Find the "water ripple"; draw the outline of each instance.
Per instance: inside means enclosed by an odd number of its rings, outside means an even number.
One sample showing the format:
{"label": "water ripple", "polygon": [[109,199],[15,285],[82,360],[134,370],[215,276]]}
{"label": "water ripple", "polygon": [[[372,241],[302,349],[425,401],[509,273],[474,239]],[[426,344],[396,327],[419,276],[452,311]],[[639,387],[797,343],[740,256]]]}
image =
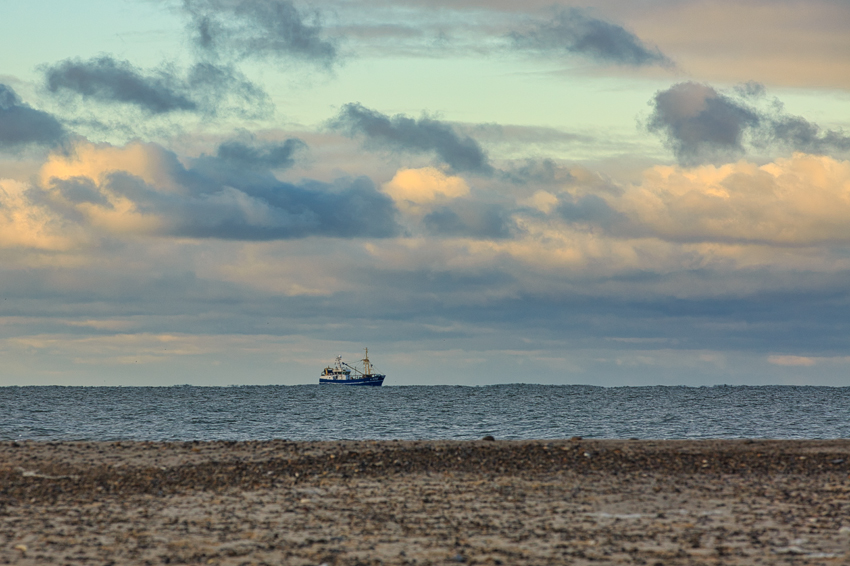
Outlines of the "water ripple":
{"label": "water ripple", "polygon": [[850,436],[850,388],[778,386],[754,387],[624,387],[614,388],[517,384],[480,387],[442,386],[355,388],[338,386],[144,387],[0,387],[0,439],[75,440],[151,440],[155,441],[272,439],[311,440],[361,439],[475,439],[489,434],[501,439],[564,438],[576,435],[591,438],[699,439],[704,438],[844,438]]}

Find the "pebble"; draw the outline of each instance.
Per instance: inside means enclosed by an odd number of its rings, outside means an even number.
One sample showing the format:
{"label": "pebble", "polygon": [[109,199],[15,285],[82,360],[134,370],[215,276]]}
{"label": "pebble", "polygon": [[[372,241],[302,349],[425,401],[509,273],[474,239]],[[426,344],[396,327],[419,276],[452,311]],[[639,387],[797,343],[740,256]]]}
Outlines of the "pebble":
{"label": "pebble", "polygon": [[[70,555],[81,563],[207,563],[230,566],[247,563],[333,564],[337,566],[459,563],[528,565],[554,563],[656,564],[715,564],[721,555],[746,566],[773,555],[776,560],[809,559],[845,556],[850,525],[846,525],[846,509],[832,503],[850,498],[847,481],[850,441],[640,441],[548,439],[544,441],[287,442],[111,443],[28,443],[24,450],[0,441],[0,542],[0,562],[25,564],[27,560],[61,563]],[[28,557],[26,543],[38,540],[38,550]],[[574,529],[577,536],[563,538],[564,529]]]}

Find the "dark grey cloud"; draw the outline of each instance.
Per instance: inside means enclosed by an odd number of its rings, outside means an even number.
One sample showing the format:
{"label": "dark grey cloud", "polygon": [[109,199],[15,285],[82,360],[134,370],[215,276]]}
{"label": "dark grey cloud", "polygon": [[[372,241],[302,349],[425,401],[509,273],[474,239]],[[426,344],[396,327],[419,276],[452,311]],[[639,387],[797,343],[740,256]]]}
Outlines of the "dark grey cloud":
{"label": "dark grey cloud", "polygon": [[345,104],[338,116],[331,123],[332,127],[351,136],[361,136],[365,138],[368,146],[402,152],[423,153],[435,153],[437,157],[455,171],[465,171],[489,175],[493,170],[483,149],[473,138],[460,134],[450,125],[444,122],[425,117],[416,120],[402,115],[388,116],[377,111],[369,109],[357,103]]}
{"label": "dark grey cloud", "polygon": [[501,172],[501,176],[512,183],[522,185],[530,183],[537,185],[559,185],[573,181],[573,177],[569,169],[557,164],[553,159],[528,159],[522,164]]}
{"label": "dark grey cloud", "polygon": [[11,87],[0,83],[0,149],[14,149],[31,144],[49,145],[57,143],[65,137],[65,130],[58,120],[50,114],[32,108],[23,102]]}
{"label": "dark grey cloud", "polygon": [[[373,342],[408,359],[411,343],[425,344],[427,352],[451,348],[492,355],[495,367],[486,373],[492,381],[540,374],[545,368],[517,371],[517,351],[526,350],[522,368],[547,351],[554,357],[574,356],[588,371],[570,376],[575,381],[606,379],[605,384],[642,383],[751,383],[753,367],[738,368],[737,355],[746,354],[762,358],[780,352],[801,355],[844,356],[850,344],[850,298],[846,290],[847,272],[832,273],[815,285],[784,291],[752,290],[746,293],[715,293],[708,297],[680,298],[654,293],[638,294],[609,291],[611,282],[682,287],[683,278],[720,290],[727,289],[730,278],[775,279],[777,274],[768,269],[733,273],[705,269],[671,273],[634,272],[623,277],[589,279],[585,273],[557,273],[562,285],[552,292],[525,289],[522,275],[503,266],[461,269],[395,266],[390,263],[355,265],[348,270],[358,289],[319,296],[289,295],[213,279],[204,273],[192,273],[192,261],[176,268],[168,262],[147,263],[143,247],[134,242],[120,243],[115,253],[138,259],[115,270],[115,261],[82,266],[39,266],[22,269],[3,264],[0,271],[4,286],[4,316],[21,318],[22,322],[6,330],[6,335],[73,334],[115,334],[115,330],[90,330],[81,323],[92,320],[133,320],[132,332],[161,333],[164,324],[173,332],[208,334],[219,330],[247,335],[299,335],[326,341],[330,335],[345,342],[356,328],[360,341],[363,313],[369,313],[370,326],[364,330]],[[678,349],[691,363],[670,369],[665,362],[642,367],[628,366],[628,351],[651,357],[653,349],[663,361]],[[723,370],[703,375],[695,356],[716,351],[724,353]],[[822,364],[815,370],[846,374],[846,366]],[[756,367],[768,384],[776,380],[776,369]],[[410,363],[401,363],[393,375],[401,381]],[[609,365],[594,364],[589,358],[606,358]],[[510,356],[496,357],[499,350],[511,350]],[[446,379],[464,379],[463,375],[450,374]],[[585,359],[580,357],[582,349],[592,352]],[[189,360],[190,371],[198,366],[197,361]],[[68,328],[68,319],[80,323]]]}
{"label": "dark grey cloud", "polygon": [[654,100],[654,111],[648,124],[649,130],[663,135],[679,161],[685,165],[693,165],[708,161],[732,160],[745,152],[742,143],[745,129],[759,125],[760,118],[756,111],[706,85],[692,82],[675,84],[670,89],[656,93]]}
{"label": "dark grey cloud", "polygon": [[567,194],[560,195],[560,201],[556,208],[558,215],[569,222],[594,224],[608,230],[612,229],[617,225],[626,225],[629,221],[620,213],[612,209],[605,200],[598,196],[591,194],[577,197]]}
{"label": "dark grey cloud", "polygon": [[190,68],[184,81],[184,88],[197,103],[202,111],[207,114],[232,114],[250,118],[269,116],[273,111],[273,105],[268,94],[250,80],[232,65],[220,65],[207,62],[198,62]]}
{"label": "dark grey cloud", "polygon": [[758,99],[764,97],[766,93],[766,89],[763,84],[753,81],[748,81],[748,82],[739,84],[734,87],[734,91],[742,98]]}
{"label": "dark grey cloud", "polygon": [[555,53],[564,52],[580,54],[603,62],[634,66],[654,66],[673,67],[673,62],[656,47],[649,46],[638,37],[621,26],[589,16],[584,10],[573,8],[556,10],[550,20],[539,23],[524,31],[515,31],[511,33],[515,48],[520,49]]}
{"label": "dark grey cloud", "polygon": [[196,44],[202,51],[216,55],[240,58],[275,57],[294,58],[315,62],[328,66],[337,59],[337,48],[333,42],[322,37],[323,33],[318,12],[307,13],[299,10],[289,0],[184,0],[183,8],[192,18],[191,26]]}
{"label": "dark grey cloud", "polygon": [[97,187],[91,179],[84,177],[79,177],[63,180],[53,179],[52,185],[62,196],[66,200],[72,204],[88,203],[111,209],[113,206],[105,196],[99,191]]}
{"label": "dark grey cloud", "polygon": [[792,116],[783,115],[772,118],[769,122],[769,127],[759,133],[764,139],[755,141],[775,145],[783,145],[799,151],[821,154],[825,154],[833,152],[845,152],[850,150],[850,137],[842,132],[831,130],[824,131],[817,124],[810,122],[799,116]]}
{"label": "dark grey cloud", "polygon": [[281,141],[268,141],[258,140],[250,133],[244,132],[236,137],[222,142],[214,155],[203,155],[193,160],[192,166],[189,170],[175,171],[173,175],[180,178],[183,185],[187,187],[197,187],[198,192],[205,192],[210,182],[223,186],[234,187],[249,193],[257,187],[275,186],[278,182],[272,171],[286,169],[294,165],[297,155],[307,150],[307,145],[296,137]]}
{"label": "dark grey cloud", "polygon": [[219,145],[216,157],[221,161],[245,167],[261,167],[269,169],[278,169],[291,167],[294,163],[296,153],[308,147],[304,142],[296,138],[291,138],[281,142],[261,142],[249,134],[238,140],[230,140]]}
{"label": "dark grey cloud", "polygon": [[49,184],[50,191],[39,187],[32,187],[27,190],[26,195],[29,203],[52,210],[62,219],[71,223],[86,223],[86,217],[76,205],[85,204],[92,204],[107,209],[113,209],[112,205],[91,179],[83,177],[76,177],[67,179],[50,179]]}
{"label": "dark grey cloud", "polygon": [[140,178],[125,172],[111,173],[98,187],[91,179],[79,178],[64,180],[53,179],[47,188],[33,188],[31,198],[73,221],[82,221],[77,204],[87,203],[106,208],[112,207],[105,195],[116,194],[132,202],[137,212],[158,218],[162,235],[240,240],[270,240],[324,236],[338,238],[378,238],[395,236],[401,231],[396,219],[398,213],[392,199],[380,192],[368,178],[344,178],[332,183],[309,181],[290,183],[278,180],[271,171],[292,165],[292,154],[304,146],[303,141],[292,139],[281,142],[246,142],[247,136],[221,144],[216,155],[202,155],[186,168],[175,154],[154,143],[144,144],[143,151],[149,154],[159,177],[168,179],[168,190],[150,185]]}
{"label": "dark grey cloud", "polygon": [[824,132],[819,126],[800,117],[785,114],[779,102],[774,100],[769,108],[763,109],[751,103],[765,97],[765,88],[757,83],[747,83],[732,90],[737,96],[724,94],[708,85],[692,82],[683,82],[657,93],[652,101],[653,112],[647,125],[649,130],[662,136],[681,165],[689,166],[709,162],[721,163],[737,159],[746,153],[748,144],[761,149],[786,149],[816,153],[840,152],[850,150],[850,137],[839,131],[828,130]]}
{"label": "dark grey cloud", "polygon": [[185,185],[194,191],[195,197],[191,202],[180,204],[182,210],[175,232],[184,236],[236,239],[273,239],[323,236],[347,238],[360,237],[390,237],[398,234],[400,229],[396,221],[397,211],[392,199],[377,190],[372,181],[364,177],[340,179],[331,184],[308,180],[297,184],[281,182],[270,171],[288,167],[294,163],[294,156],[307,146],[299,139],[289,139],[282,142],[261,142],[244,133],[239,139],[225,141],[220,145],[215,156],[201,156],[183,176]]}
{"label": "dark grey cloud", "polygon": [[46,68],[45,75],[47,89],[53,93],[70,92],[98,102],[128,104],[154,115],[181,111],[214,114],[230,101],[236,108],[249,108],[243,113],[254,114],[257,108],[266,110],[270,103],[266,94],[232,67],[200,62],[191,67],[185,77],[179,75],[173,69],[165,68],[147,74],[127,61],[121,61],[105,55],[91,60],[69,59]]}
{"label": "dark grey cloud", "polygon": [[61,90],[66,90],[103,102],[117,102],[135,105],[153,114],[159,114],[177,111],[193,111],[197,109],[197,104],[182,93],[174,78],[164,73],[146,76],[127,61],[118,61],[106,55],[92,60],[68,59],[48,68],[46,72],[46,83],[48,90],[55,93]]}
{"label": "dark grey cloud", "polygon": [[391,200],[377,190],[371,181],[365,178],[345,179],[333,184],[311,182],[296,184],[270,181],[265,184],[245,184],[239,188],[212,183],[201,192],[192,196],[165,194],[146,185],[141,179],[122,173],[115,173],[106,181],[109,189],[131,199],[140,211],[161,215],[165,222],[164,233],[172,236],[237,240],[274,240],[319,236],[339,238],[383,238],[397,235],[399,229],[395,220],[396,210]]}
{"label": "dark grey cloud", "polygon": [[423,223],[430,234],[437,236],[450,237],[465,237],[487,239],[502,239],[511,237],[516,232],[517,228],[511,216],[510,211],[497,204],[489,203],[482,203],[464,199],[455,201],[449,205],[439,207],[428,214],[423,219]]}

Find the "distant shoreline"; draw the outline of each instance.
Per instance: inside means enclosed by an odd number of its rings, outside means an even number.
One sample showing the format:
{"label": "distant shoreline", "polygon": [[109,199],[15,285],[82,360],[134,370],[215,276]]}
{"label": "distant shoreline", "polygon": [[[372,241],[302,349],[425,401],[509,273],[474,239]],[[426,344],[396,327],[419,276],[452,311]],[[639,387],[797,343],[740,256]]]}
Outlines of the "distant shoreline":
{"label": "distant shoreline", "polygon": [[[700,389],[747,388],[844,389],[850,389],[850,385],[834,385],[805,383],[795,384],[745,384],[716,384],[708,385],[678,384],[651,384],[637,385],[633,384],[603,385],[584,383],[559,383],[512,382],[512,383],[466,384],[462,383],[424,384],[409,383],[405,384],[393,383],[386,383],[380,387],[387,388],[430,387],[454,387],[474,389],[478,388],[523,386],[544,387],[569,387],[603,389],[612,389],[679,388],[699,390]],[[245,384],[158,384],[154,385],[98,384],[82,384],[78,385],[58,384],[16,384],[0,385],[0,389],[29,388],[110,389],[161,389],[184,388],[218,388],[285,387],[322,386],[327,385],[312,381],[299,383]]]}

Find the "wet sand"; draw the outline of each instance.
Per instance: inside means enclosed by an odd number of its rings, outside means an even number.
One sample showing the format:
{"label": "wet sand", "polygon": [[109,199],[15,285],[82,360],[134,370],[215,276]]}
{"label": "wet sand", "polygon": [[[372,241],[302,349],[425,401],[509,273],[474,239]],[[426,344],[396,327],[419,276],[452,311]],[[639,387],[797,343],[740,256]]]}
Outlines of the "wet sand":
{"label": "wet sand", "polygon": [[146,443],[0,442],[0,564],[290,564],[294,565],[557,564],[844,564],[850,561],[850,441],[598,441],[574,439],[557,441],[285,442]]}

